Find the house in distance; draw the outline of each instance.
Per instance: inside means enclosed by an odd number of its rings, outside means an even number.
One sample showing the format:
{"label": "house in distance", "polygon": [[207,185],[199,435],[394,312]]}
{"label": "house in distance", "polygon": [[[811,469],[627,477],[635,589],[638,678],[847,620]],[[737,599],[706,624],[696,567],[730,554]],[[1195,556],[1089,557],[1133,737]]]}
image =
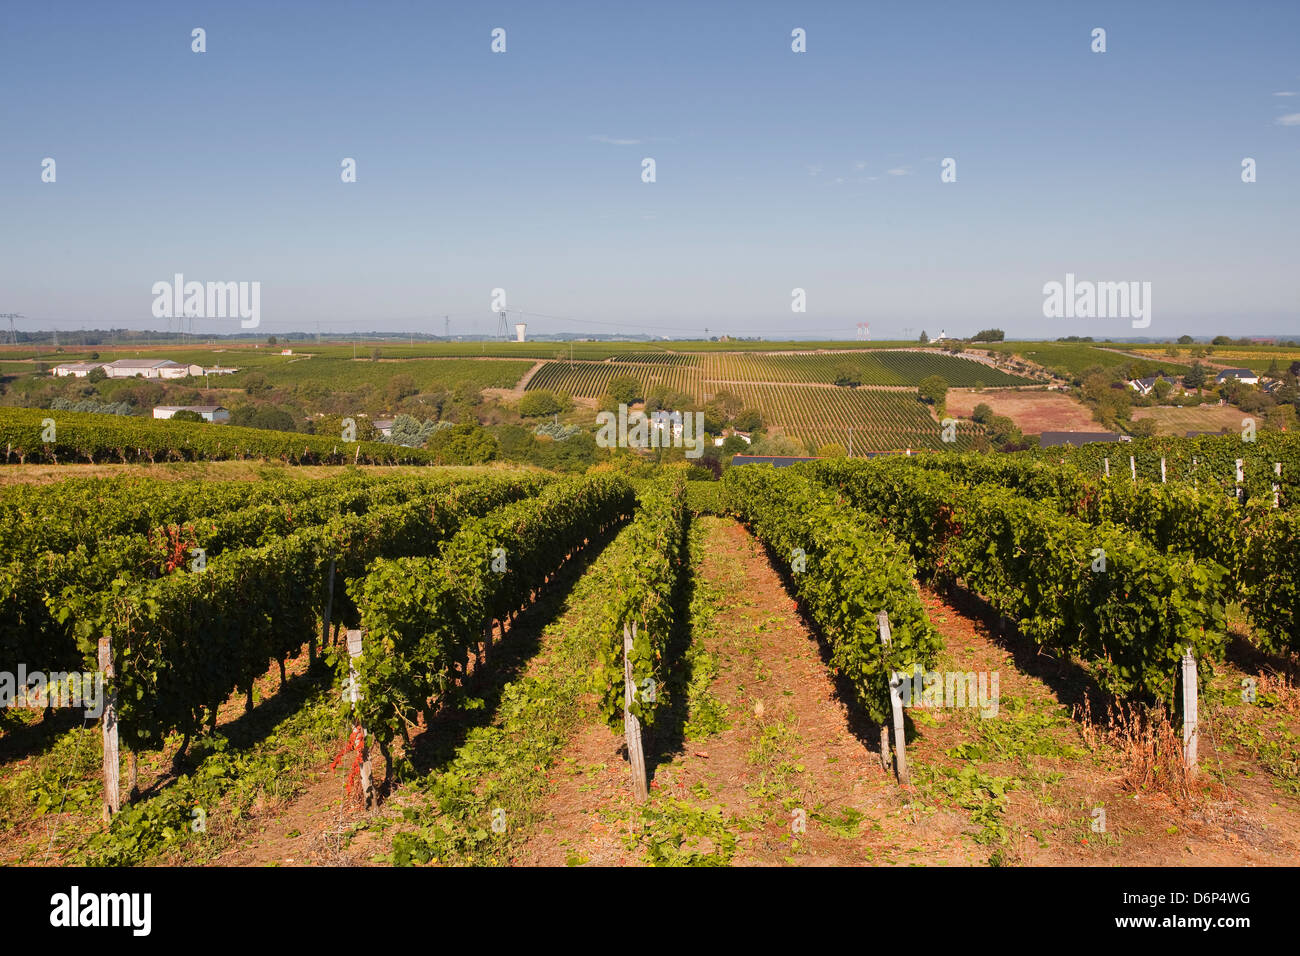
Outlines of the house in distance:
{"label": "house in distance", "polygon": [[1251,385],[1259,384],[1259,375],[1250,369],[1238,368],[1220,370],[1216,377],[1216,384],[1221,385],[1233,381]]}
{"label": "house in distance", "polygon": [[186,406],[160,405],[153,408],[153,419],[171,419],[178,411],[189,411],[197,413],[207,422],[220,423],[228,422],[230,418],[230,410],[218,405],[190,405]]}

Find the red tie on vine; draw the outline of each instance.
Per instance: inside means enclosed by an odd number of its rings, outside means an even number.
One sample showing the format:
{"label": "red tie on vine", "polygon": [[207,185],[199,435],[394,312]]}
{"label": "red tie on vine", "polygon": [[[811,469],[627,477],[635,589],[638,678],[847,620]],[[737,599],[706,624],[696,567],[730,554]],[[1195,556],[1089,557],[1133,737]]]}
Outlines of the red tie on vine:
{"label": "red tie on vine", "polygon": [[358,780],[363,758],[364,732],[360,725],[356,725],[347,739],[342,749],[331,764],[331,771],[335,770],[346,755],[355,749],[356,756],[346,782],[346,790],[350,795],[353,791],[354,783]]}

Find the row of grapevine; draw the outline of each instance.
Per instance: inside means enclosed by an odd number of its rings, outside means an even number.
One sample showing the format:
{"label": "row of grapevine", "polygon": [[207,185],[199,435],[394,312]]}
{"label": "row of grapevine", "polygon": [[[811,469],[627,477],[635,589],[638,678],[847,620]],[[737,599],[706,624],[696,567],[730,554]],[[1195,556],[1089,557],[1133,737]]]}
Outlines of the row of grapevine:
{"label": "row of grapevine", "polygon": [[[1164,461],[1166,481],[1220,489],[1232,495],[1236,490],[1236,460],[1243,460],[1243,498],[1272,501],[1273,485],[1278,484],[1283,504],[1300,503],[1300,434],[1261,431],[1251,440],[1244,440],[1241,434],[1187,438],[1159,437],[1112,443],[1090,443],[1077,448],[1049,448],[1034,453],[1045,460],[1069,463],[1091,477],[1103,476],[1107,458],[1112,476],[1131,478],[1130,461],[1131,456],[1138,481],[1161,482],[1161,462]],[[1275,474],[1275,464],[1281,464],[1281,477]]]}
{"label": "row of grapevine", "polygon": [[535,592],[577,551],[632,511],[635,501],[631,486],[619,476],[599,475],[554,483],[537,496],[500,508],[464,525],[436,557],[414,557],[376,561],[347,587],[366,636],[361,655],[339,660],[340,680],[348,680],[355,669],[357,721],[384,746],[442,700],[453,686],[456,668],[464,666],[471,650],[484,642],[485,627],[527,605]]}
{"label": "row of grapevine", "polygon": [[[332,564],[344,580],[357,575],[375,558],[429,553],[466,521],[537,490],[530,480],[483,479],[360,514],[347,514],[257,546],[229,551],[212,560],[201,573],[176,573],[146,581],[122,574],[101,591],[64,595],[82,650],[90,657],[99,638],[110,638],[123,733],[132,748],[155,746],[173,729],[190,735],[199,728],[205,707],[210,715],[235,689],[246,690],[271,661],[296,653],[313,636],[316,613],[326,601],[327,568]],[[355,622],[356,612],[340,586],[333,589],[338,619]]]}
{"label": "row of grapevine", "polygon": [[[860,703],[872,719],[883,726],[890,717],[889,677],[892,671],[911,673],[915,664],[930,670],[942,644],[928,618],[914,584],[915,567],[906,547],[876,522],[838,504],[833,496],[793,471],[749,466],[729,470],[723,480],[728,506],[770,550],[791,577],[797,595],[830,644],[834,668],[850,682]],[[881,646],[876,615],[885,610],[893,633],[889,648]]]}
{"label": "row of grapevine", "polygon": [[969,483],[1001,485],[1033,500],[1057,500],[1060,509],[1093,525],[1109,523],[1130,529],[1161,551],[1191,556],[1209,568],[1223,567],[1232,598],[1240,601],[1251,618],[1256,642],[1269,651],[1300,650],[1300,599],[1291,548],[1300,516],[1292,509],[1273,509],[1270,498],[1241,504],[1218,487],[1199,488],[1185,483],[1133,483],[1127,473],[1105,479],[1090,478],[1073,468],[1054,465],[1019,456],[943,455],[916,457],[914,467],[939,470]]}
{"label": "row of grapevine", "polygon": [[[201,524],[204,518],[231,520],[237,515],[260,507],[268,517],[277,510],[291,518],[310,501],[350,489],[360,495],[391,479],[389,475],[356,471],[325,478],[248,481],[169,481],[136,477],[69,479],[49,485],[14,485],[0,493],[0,558],[12,559],[50,551],[68,551],[84,545],[92,554],[100,543],[119,535],[145,534],[163,525]],[[460,480],[455,473],[434,472],[420,478],[420,486],[428,490]],[[413,485],[393,484],[392,489],[408,495]]]}
{"label": "row of grapevine", "polygon": [[840,491],[847,503],[865,510],[910,545],[919,566],[937,580],[963,583],[1037,642],[1094,663],[1100,683],[1118,695],[1135,694],[1173,701],[1182,652],[1191,648],[1201,666],[1222,658],[1225,642],[1225,603],[1231,589],[1225,569],[1182,552],[1162,553],[1126,529],[1105,521],[1094,525],[1060,512],[1053,504],[1024,498],[1003,487],[967,485],[940,473],[913,467],[907,460],[819,462],[809,469],[816,479]]}
{"label": "row of grapevine", "polygon": [[603,715],[613,727],[622,719],[624,711],[624,624],[637,623],[637,634],[632,646],[633,700],[631,711],[643,724],[651,725],[668,702],[666,674],[672,664],[670,643],[678,623],[680,588],[688,572],[687,539],[690,515],[685,474],[679,469],[642,489],[635,519],[619,537],[608,582],[609,598],[601,627],[606,639],[596,671],[595,686]]}
{"label": "row of grapevine", "polygon": [[36,409],[0,408],[0,444],[6,445],[6,463],[139,462],[221,460],[271,460],[299,464],[442,464],[435,452],[376,442],[343,442],[337,438],[219,425]]}
{"label": "row of grapevine", "polygon": [[[148,492],[161,481],[109,486],[124,493],[139,493],[151,503],[140,512],[123,505],[116,514],[168,519],[187,513],[189,522],[148,527],[145,531],[94,536],[92,527],[81,528],[76,507],[70,520],[43,509],[29,514],[33,536],[55,546],[0,564],[0,668],[21,662],[50,670],[75,668],[80,656],[65,607],[73,595],[98,592],[119,577],[144,580],[184,572],[229,549],[257,546],[311,525],[320,525],[345,514],[360,514],[377,507],[409,501],[445,490],[453,482],[449,475],[435,475],[382,479],[332,479],[287,483],[232,482],[234,495],[216,494],[204,504],[176,501],[169,493],[150,498]],[[207,509],[248,500],[258,502],[224,511]],[[90,500],[105,506],[120,504],[98,492]],[[170,501],[178,507],[174,510],[158,510],[158,503]],[[264,499],[282,494],[284,499],[271,504]]]}

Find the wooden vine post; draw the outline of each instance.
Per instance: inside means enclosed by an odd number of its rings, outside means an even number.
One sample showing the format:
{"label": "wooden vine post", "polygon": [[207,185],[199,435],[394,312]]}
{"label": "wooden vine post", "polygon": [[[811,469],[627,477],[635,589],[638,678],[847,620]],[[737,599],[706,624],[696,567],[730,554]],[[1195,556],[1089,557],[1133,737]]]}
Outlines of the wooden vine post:
{"label": "wooden vine post", "polygon": [[1183,737],[1184,761],[1189,771],[1194,770],[1197,762],[1198,740],[1198,679],[1195,659],[1190,648],[1186,648],[1182,657]]}
{"label": "wooden vine post", "polygon": [[[347,634],[347,648],[349,656],[349,694],[355,717],[356,705],[360,698],[357,675],[355,667],[355,660],[362,653],[363,641],[363,632],[359,629],[348,629]],[[358,721],[357,726],[360,731],[361,739],[360,743],[361,755],[360,784],[367,808],[372,807],[375,799],[371,763],[367,740],[367,733]]]}
{"label": "wooden vine post", "polygon": [[1104,470],[1104,475],[1109,478],[1110,472],[1109,458],[1105,456],[1103,460]]}
{"label": "wooden vine post", "polygon": [[1162,456],[1160,460],[1161,474],[1161,480],[1162,484],[1166,482],[1166,459]]}
{"label": "wooden vine post", "polygon": [[635,689],[632,663],[632,653],[636,632],[636,624],[624,623],[624,654],[625,697],[624,718],[626,743],[632,772],[634,796],[638,803],[644,803],[648,798],[648,784],[640,721],[631,711]]}
{"label": "wooden vine post", "polygon": [[[902,673],[890,670],[889,675],[889,684],[894,733],[895,768],[899,783],[905,786],[910,785],[910,775],[908,770],[906,754],[905,729],[901,691],[902,682],[906,679]],[[891,632],[886,610],[881,610],[878,614],[879,633],[883,649],[887,649],[891,642]],[[888,743],[888,728],[882,728],[882,756]]]}
{"label": "wooden vine post", "polygon": [[1273,497],[1273,507],[1277,509],[1280,505],[1280,491],[1281,469],[1282,467],[1281,462],[1274,462],[1274,472],[1276,480],[1272,485]]}
{"label": "wooden vine post", "polygon": [[[331,557],[325,590],[325,596],[322,616],[323,620],[323,625],[320,643],[322,655],[328,642],[332,611],[332,607],[336,561],[336,557]],[[315,641],[311,640],[309,644],[309,663],[315,663]]]}
{"label": "wooden vine post", "polygon": [[116,693],[111,683],[114,673],[112,658],[111,638],[106,636],[98,640],[98,665],[105,684],[102,720],[104,799],[102,815],[106,823],[121,809],[120,787],[119,740]]}
{"label": "wooden vine post", "polygon": [[1136,483],[1136,476],[1135,457],[1131,455],[1130,458],[1130,463],[1131,479],[1134,484]]}
{"label": "wooden vine post", "polygon": [[1242,486],[1244,479],[1243,467],[1244,459],[1235,459],[1235,469],[1236,497],[1239,502],[1242,498],[1243,491]]}

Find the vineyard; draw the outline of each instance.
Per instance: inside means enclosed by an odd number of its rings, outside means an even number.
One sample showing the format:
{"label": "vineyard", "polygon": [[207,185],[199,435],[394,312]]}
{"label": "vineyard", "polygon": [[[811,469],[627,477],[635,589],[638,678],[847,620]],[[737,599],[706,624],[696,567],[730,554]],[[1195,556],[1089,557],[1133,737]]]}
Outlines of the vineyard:
{"label": "vineyard", "polygon": [[611,381],[618,376],[633,376],[646,390],[660,384],[699,399],[700,391],[700,379],[698,366],[662,362],[641,363],[585,362],[553,361],[547,363],[530,378],[526,386],[527,390],[545,389],[578,397],[597,398],[605,394]]}
{"label": "vineyard", "polygon": [[6,463],[149,462],[261,459],[303,464],[438,464],[438,456],[426,450],[375,442],[345,442],[329,437],[246,428],[133,417],[108,416],[74,412],[0,408],[0,441],[6,445]]}
{"label": "vineyard", "polygon": [[[1284,702],[1286,663],[1300,656],[1300,588],[1289,549],[1299,533],[1295,509],[1296,442],[1273,436],[1246,451],[1224,439],[1127,443],[1105,475],[1105,450],[1010,455],[940,454],[821,461],[788,469],[737,466],[719,482],[688,481],[680,465],[635,482],[599,469],[586,476],[340,471],[329,478],[221,482],[73,478],[51,485],[0,489],[0,675],[48,675],[0,714],[0,855],[16,861],[53,851],[59,861],[102,864],[253,861],[248,841],[264,802],[318,816],[321,799],[350,821],[352,863],[512,863],[595,858],[683,866],[812,855],[811,860],[858,862],[865,846],[890,855],[863,815],[902,800],[952,807],[970,821],[927,850],[950,862],[1008,862],[1036,858],[1014,835],[1036,827],[1053,848],[1062,832],[1009,805],[1005,793],[1050,789],[1052,806],[1069,806],[1096,763],[1123,762],[1126,744],[1097,727],[1085,713],[1050,706],[1053,695],[1084,686],[1092,708],[1123,707],[1155,735],[1166,785],[1194,804],[1204,780],[1261,773],[1270,800],[1286,809],[1273,843],[1260,844],[1261,862],[1292,853],[1288,826],[1300,804],[1292,716],[1236,697],[1231,689],[1247,678]],[[63,697],[100,675],[100,709],[70,721]],[[891,814],[875,818],[885,838],[906,841],[912,823]],[[640,829],[555,823],[576,814],[595,822],[633,814]],[[944,703],[943,676],[956,672],[966,704]],[[806,808],[807,832],[789,840],[791,812]],[[1119,846],[1098,845],[1094,862],[1116,861]],[[1164,827],[1149,807],[1131,826]],[[53,843],[39,822],[51,814],[61,821]],[[1121,801],[1124,783],[1094,781]]]}
{"label": "vineyard", "polygon": [[382,387],[396,375],[408,375],[420,391],[432,391],[439,388],[448,389],[461,382],[467,382],[478,388],[512,388],[532,365],[531,361],[488,360],[444,358],[402,358],[390,357],[380,348],[381,360],[373,361],[368,358],[298,356],[270,365],[255,366],[249,370],[218,378],[211,383],[214,387],[240,389],[245,387],[250,376],[256,374],[272,386],[313,385],[334,389],[353,388],[366,384]]}
{"label": "vineyard", "polygon": [[[915,448],[945,449],[938,424],[910,390],[928,376],[939,375],[952,387],[1026,385],[1032,381],[979,362],[934,352],[899,351],[786,354],[722,353],[645,357],[633,352],[600,362],[549,361],[529,379],[526,389],[545,389],[584,398],[600,398],[616,376],[633,376],[646,391],[662,385],[702,403],[723,391],[739,395],[747,406],[759,409],[768,424],[797,439],[811,442],[814,448],[831,442],[847,446],[849,428],[853,429],[858,450],[885,451]],[[956,448],[968,448],[974,429],[968,422],[958,426]],[[848,372],[868,388],[840,388],[832,386],[837,377]]]}
{"label": "vineyard", "polygon": [[529,389],[544,388],[584,397],[597,397],[604,393],[610,380],[617,375],[633,375],[646,387],[659,383],[701,399],[738,384],[833,384],[843,369],[854,372],[860,385],[914,387],[924,378],[938,374],[952,387],[1032,385],[1031,379],[1013,375],[983,363],[935,352],[891,351],[787,354],[779,353],[716,353],[646,356],[635,353],[616,355],[604,362],[550,361],[527,383]]}
{"label": "vineyard", "polygon": [[853,444],[856,451],[899,451],[907,449],[966,449],[969,445],[977,427],[967,421],[957,422],[954,443],[944,444],[940,426],[927,407],[919,402],[912,393],[864,389],[830,389],[800,386],[743,385],[728,386],[748,406],[762,409],[766,420],[799,439],[810,439],[815,447],[830,442],[848,448],[849,428],[853,428]]}

